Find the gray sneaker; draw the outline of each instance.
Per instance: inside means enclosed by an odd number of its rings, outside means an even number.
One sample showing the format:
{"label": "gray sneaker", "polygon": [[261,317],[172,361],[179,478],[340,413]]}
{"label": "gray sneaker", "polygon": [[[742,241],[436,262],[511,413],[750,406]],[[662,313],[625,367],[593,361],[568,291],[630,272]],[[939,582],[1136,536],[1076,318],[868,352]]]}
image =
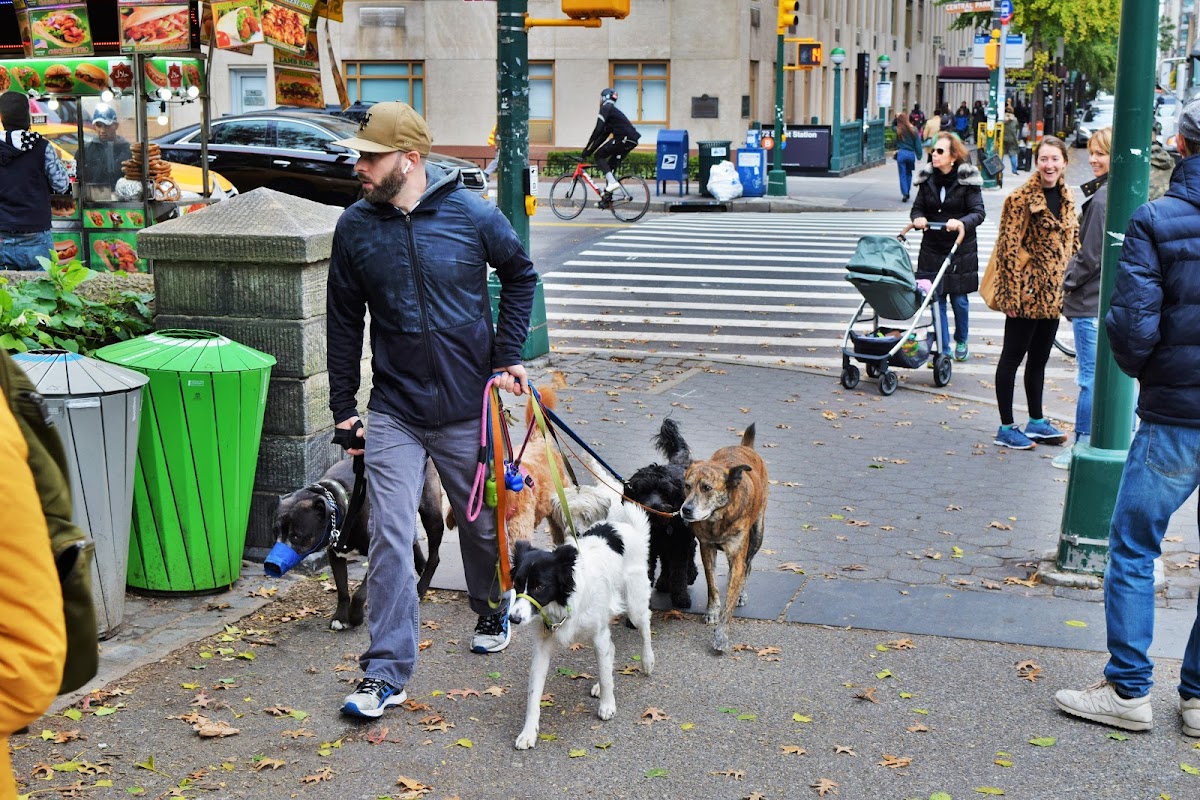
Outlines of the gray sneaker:
{"label": "gray sneaker", "polygon": [[472,640],[471,649],[472,653],[483,654],[500,652],[508,646],[510,639],[509,623],[507,610],[495,614],[479,617]]}
{"label": "gray sneaker", "polygon": [[[1068,714],[1110,726],[1133,731],[1149,730],[1152,726],[1152,708],[1149,695],[1130,699],[1121,698],[1107,681],[1101,681],[1083,690],[1061,690],[1056,693],[1055,700],[1057,707]],[[1200,702],[1195,709],[1200,716]]]}
{"label": "gray sneaker", "polygon": [[1057,454],[1051,462],[1052,467],[1063,470],[1069,470],[1072,458],[1073,447],[1066,447]]}
{"label": "gray sneaker", "polygon": [[365,718],[379,718],[386,708],[402,704],[407,698],[405,690],[395,688],[385,681],[377,678],[364,678],[358,685],[355,691],[346,697],[342,709],[342,713]]}
{"label": "gray sneaker", "polygon": [[1179,706],[1182,718],[1182,729],[1184,734],[1190,737],[1200,737],[1200,698],[1190,698],[1186,699],[1181,696]]}

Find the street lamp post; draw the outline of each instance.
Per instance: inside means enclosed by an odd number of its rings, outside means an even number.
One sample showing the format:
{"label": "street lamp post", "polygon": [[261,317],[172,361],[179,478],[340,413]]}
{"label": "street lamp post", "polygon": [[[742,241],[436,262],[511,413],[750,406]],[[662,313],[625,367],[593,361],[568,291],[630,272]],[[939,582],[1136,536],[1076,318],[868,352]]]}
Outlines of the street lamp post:
{"label": "street lamp post", "polygon": [[841,155],[840,151],[841,143],[841,66],[846,58],[846,51],[839,47],[833,49],[830,54],[830,60],[834,66],[834,86],[831,154],[830,159],[830,171],[837,173],[841,171]]}
{"label": "street lamp post", "polygon": [[885,97],[883,93],[888,90],[884,87],[890,87],[888,71],[891,61],[890,56],[885,53],[880,55],[877,61],[880,69],[880,81],[877,91],[880,95],[877,97],[880,107],[880,118],[886,125],[887,115],[887,110],[891,103],[891,96]]}

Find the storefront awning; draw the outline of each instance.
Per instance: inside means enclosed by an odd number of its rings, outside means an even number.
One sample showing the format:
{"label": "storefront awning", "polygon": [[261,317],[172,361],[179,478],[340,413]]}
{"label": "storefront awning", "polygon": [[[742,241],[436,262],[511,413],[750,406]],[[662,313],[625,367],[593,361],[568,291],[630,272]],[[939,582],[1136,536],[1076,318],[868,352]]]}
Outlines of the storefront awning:
{"label": "storefront awning", "polygon": [[937,79],[939,83],[988,83],[990,79],[990,70],[986,67],[958,66],[943,66],[939,71]]}

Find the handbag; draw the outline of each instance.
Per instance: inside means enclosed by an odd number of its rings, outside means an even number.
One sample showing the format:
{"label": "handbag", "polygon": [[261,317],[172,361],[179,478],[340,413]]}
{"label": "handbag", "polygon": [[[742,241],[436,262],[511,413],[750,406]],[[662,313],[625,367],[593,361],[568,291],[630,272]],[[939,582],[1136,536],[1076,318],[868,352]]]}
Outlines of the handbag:
{"label": "handbag", "polygon": [[[990,309],[997,311],[1004,311],[998,304],[996,296],[999,266],[999,247],[994,247],[989,257],[988,263],[980,282],[979,291],[980,297]],[[1026,205],[1019,236],[1019,243],[1017,257],[1018,265],[1022,265],[1031,260],[1031,255],[1023,248],[1023,241],[1030,218],[1028,207]]]}

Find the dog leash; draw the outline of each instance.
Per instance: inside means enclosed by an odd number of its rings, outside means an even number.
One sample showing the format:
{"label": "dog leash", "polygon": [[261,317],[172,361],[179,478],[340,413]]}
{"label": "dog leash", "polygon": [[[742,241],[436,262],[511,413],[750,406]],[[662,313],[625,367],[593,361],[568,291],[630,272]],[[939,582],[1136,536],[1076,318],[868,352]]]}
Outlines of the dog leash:
{"label": "dog leash", "polygon": [[547,630],[554,632],[565,623],[571,614],[571,608],[567,605],[563,618],[556,622],[552,622],[549,616],[541,603],[527,593],[516,594],[516,599],[525,599],[537,610]]}

